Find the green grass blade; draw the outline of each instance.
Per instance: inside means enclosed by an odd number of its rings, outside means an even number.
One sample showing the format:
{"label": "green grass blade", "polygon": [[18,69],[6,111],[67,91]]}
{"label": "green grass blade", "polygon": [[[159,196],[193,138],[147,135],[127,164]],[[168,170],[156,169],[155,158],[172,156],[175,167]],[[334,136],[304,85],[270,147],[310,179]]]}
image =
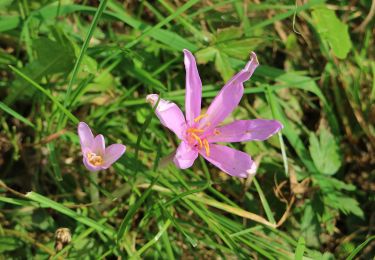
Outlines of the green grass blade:
{"label": "green grass blade", "polygon": [[127,231],[130,221],[134,215],[149,195],[151,194],[153,185],[158,181],[159,175],[157,175],[154,179],[150,186],[148,188],[137,201],[137,202],[130,207],[121,224],[117,233],[117,243],[119,243]]}
{"label": "green grass blade", "polygon": [[55,147],[54,142],[49,142],[47,145],[49,151],[49,155],[50,163],[52,167],[54,175],[57,181],[61,181],[63,180],[59,163],[56,157],[56,151]]}
{"label": "green grass blade", "polygon": [[303,256],[305,248],[305,241],[303,236],[301,236],[298,241],[297,247],[295,253],[295,258],[293,259],[298,260],[302,260],[303,258]]}
{"label": "green grass blade", "polygon": [[254,176],[253,181],[253,182],[259,195],[261,202],[266,214],[269,221],[270,222],[274,224],[276,224],[276,222],[273,215],[272,211],[266,198],[258,182]]}
{"label": "green grass blade", "polygon": [[284,134],[288,139],[291,144],[298,155],[300,159],[311,173],[318,172],[314,164],[313,163],[309,153],[301,139],[300,139],[298,134],[286,117],[281,108],[271,88],[267,88],[267,98],[270,105],[275,118],[281,122],[284,126],[283,131]]}
{"label": "green grass blade", "polygon": [[350,255],[348,256],[347,260],[352,260],[366,245],[370,242],[375,239],[375,236],[371,236],[362,243],[352,251]]}
{"label": "green grass blade", "polygon": [[0,196],[0,201],[6,203],[19,206],[35,206],[35,204],[34,203],[27,200],[11,198],[7,197]]}
{"label": "green grass blade", "polygon": [[28,82],[34,87],[40,91],[44,94],[61,110],[74,124],[78,124],[79,122],[78,118],[76,117],[61,104],[49,91],[45,89],[37,83],[30,78],[24,74],[19,70],[11,65],[8,66],[11,68],[12,72],[13,71],[18,75],[24,79]]}
{"label": "green grass blade", "polygon": [[280,21],[289,17],[295,14],[313,7],[324,3],[326,1],[322,0],[311,0],[305,4],[294,9],[288,11],[284,13],[278,14],[272,17],[273,18],[265,19],[265,20],[254,25],[249,27],[249,32],[253,31],[256,29],[262,28],[266,26],[271,25],[278,21]]}
{"label": "green grass blade", "polygon": [[168,218],[167,220],[163,226],[161,228],[158,233],[157,233],[153,239],[148,242],[141,248],[137,251],[137,256],[139,257],[148,249],[153,245],[158,242],[160,238],[168,228],[170,226],[171,222]]}
{"label": "green grass blade", "polygon": [[281,147],[281,151],[283,160],[284,168],[285,175],[288,177],[289,175],[289,171],[288,160],[287,158],[285,146],[282,134],[280,131],[278,134],[280,146]]}
{"label": "green grass blade", "polygon": [[[77,59],[72,72],[72,75],[68,84],[67,91],[64,100],[64,107],[67,107],[72,89],[72,87],[76,79],[81,64],[87,49],[90,41],[92,37],[98,22],[102,14],[106,7],[108,0],[101,0],[100,3],[99,7],[98,7],[88,31],[87,35],[84,41]],[[60,123],[61,121],[63,119],[60,119]]]}
{"label": "green grass blade", "polygon": [[[181,51],[184,47],[191,51],[195,51],[199,48],[195,44],[178,35],[178,34],[171,31],[156,28],[156,29],[148,31],[147,34],[151,37],[158,41],[175,50]],[[144,28],[153,28],[148,25],[132,17],[124,11],[121,5],[119,5],[112,1],[108,2],[108,7],[114,11],[112,12],[104,12],[107,14],[127,24],[133,28],[139,30],[144,30]]]}
{"label": "green grass blade", "polygon": [[159,29],[163,26],[170,22],[170,21],[174,19],[187,10],[199,1],[200,0],[191,0],[189,1],[179,8],[173,13],[162,21],[155,25],[155,26],[147,28],[141,35],[131,42],[125,45],[126,48],[130,48],[134,46],[143,39],[147,36]]}
{"label": "green grass blade", "polygon": [[35,125],[27,119],[12,109],[2,102],[0,100],[0,109],[1,109],[15,118],[19,120],[27,125],[32,127],[35,128]]}
{"label": "green grass blade", "polygon": [[104,226],[96,221],[92,219],[85,216],[81,215],[70,209],[57,202],[54,201],[44,196],[34,192],[28,192],[26,195],[27,198],[31,200],[39,203],[42,207],[46,207],[51,208],[87,226],[94,228],[97,232],[102,232],[108,236],[113,238],[116,234],[114,229],[107,226]]}

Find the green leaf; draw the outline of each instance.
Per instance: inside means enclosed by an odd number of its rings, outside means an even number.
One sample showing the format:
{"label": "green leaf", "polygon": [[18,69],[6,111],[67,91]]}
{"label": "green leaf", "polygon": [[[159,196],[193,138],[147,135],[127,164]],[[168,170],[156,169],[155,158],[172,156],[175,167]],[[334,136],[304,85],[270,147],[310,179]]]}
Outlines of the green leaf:
{"label": "green leaf", "polygon": [[11,30],[15,28],[20,24],[21,20],[21,18],[17,16],[3,16],[3,14],[0,18],[0,32],[5,32]]}
{"label": "green leaf", "polygon": [[216,41],[218,42],[222,42],[226,41],[240,38],[243,34],[243,32],[242,28],[238,27],[229,27],[222,29],[218,29],[217,33],[216,34]]}
{"label": "green leaf", "polygon": [[[52,40],[45,37],[41,37],[33,41],[32,45],[36,56],[34,60],[24,66],[20,71],[34,81],[38,83],[44,78],[42,77],[50,76],[59,73],[69,74],[74,65],[75,55],[74,49],[68,38],[61,32],[56,39],[58,40]],[[15,80],[11,89],[11,93],[4,102],[7,103],[11,103],[15,99],[19,98],[20,96],[24,98],[31,97],[35,90],[27,87],[31,84],[18,75],[18,78]]]}
{"label": "green leaf", "polygon": [[304,236],[301,236],[298,241],[297,247],[295,253],[295,258],[293,259],[298,260],[302,260],[303,258],[303,256],[305,248],[305,241],[303,237]]}
{"label": "green leaf", "polygon": [[23,242],[19,239],[14,237],[6,236],[2,236],[4,235],[0,236],[0,253],[2,253],[8,251],[12,251],[23,246]]}
{"label": "green leaf", "polygon": [[[36,59],[26,65],[22,70],[23,72],[35,81],[38,82],[44,77],[58,73],[69,73],[72,68],[73,68],[75,56],[73,47],[67,43],[63,43],[64,40],[68,41],[65,37],[60,41],[55,41],[45,37],[41,37],[33,41],[33,46],[35,50],[36,55]],[[17,85],[24,85],[24,80],[18,80],[14,83]]]}
{"label": "green leaf", "polygon": [[301,222],[301,226],[300,228],[305,239],[307,245],[312,246],[319,246],[319,235],[321,231],[321,229],[317,214],[317,212],[314,207],[314,206],[311,202],[307,202],[304,211],[303,216]]}
{"label": "green leaf", "polygon": [[335,56],[341,59],[345,59],[350,50],[352,46],[351,40],[348,31],[348,25],[347,25],[339,20],[334,11],[329,9],[324,6],[316,7],[312,14],[313,20],[321,38],[327,41]]}
{"label": "green leaf", "polygon": [[205,64],[209,62],[209,61],[213,61],[215,58],[216,54],[218,51],[216,48],[212,47],[209,47],[202,49],[195,53],[195,56],[199,64]]}
{"label": "green leaf", "polygon": [[250,53],[256,49],[258,45],[262,43],[265,40],[261,39],[243,39],[241,40],[234,40],[223,43],[219,43],[218,45],[218,49],[226,54],[230,57],[239,58],[237,59],[245,60],[246,58],[250,58]]}
{"label": "green leaf", "polygon": [[58,41],[55,41],[48,38],[41,37],[33,41],[33,46],[36,52],[37,58],[33,65],[39,69],[38,71],[40,76],[50,75],[52,74],[68,72],[73,68],[75,56],[73,47],[69,44],[69,40],[65,37]]}
{"label": "green leaf", "polygon": [[330,206],[338,209],[342,212],[347,215],[351,213],[361,218],[364,218],[364,214],[362,210],[359,206],[359,205],[358,201],[353,198],[349,197],[345,195],[340,192],[332,192],[325,197],[325,203]]}
{"label": "green leaf", "polygon": [[224,53],[222,53],[218,51],[216,54],[215,62],[215,66],[217,70],[218,71],[225,82],[229,80],[234,74],[235,72],[231,66],[230,61],[229,63],[228,56]]}
{"label": "green leaf", "polygon": [[320,132],[319,140],[315,134],[311,133],[309,139],[310,144],[309,149],[312,158],[315,165],[319,172],[324,174],[331,175],[335,174],[341,166],[341,160],[338,146],[336,143],[335,139],[331,133],[328,130],[324,129]]}
{"label": "green leaf", "polygon": [[355,191],[356,189],[356,187],[352,184],[348,184],[333,177],[324,175],[317,175],[313,178],[319,182],[319,186],[321,190],[327,193],[331,192],[333,190],[338,190]]}

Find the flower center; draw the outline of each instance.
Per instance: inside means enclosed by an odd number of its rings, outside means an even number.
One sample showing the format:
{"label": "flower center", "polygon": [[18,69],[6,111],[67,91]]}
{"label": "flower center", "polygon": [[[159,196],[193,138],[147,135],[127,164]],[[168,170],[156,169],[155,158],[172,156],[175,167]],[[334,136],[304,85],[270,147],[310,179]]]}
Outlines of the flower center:
{"label": "flower center", "polygon": [[[210,125],[209,123],[204,126],[203,127],[202,129],[198,127],[191,127],[186,130],[188,143],[191,145],[199,148],[199,150],[203,148],[204,147],[207,156],[210,156],[210,149],[209,144],[205,136],[205,128]],[[208,116],[206,115],[208,114],[202,114],[194,119],[194,122],[197,123],[202,119]]]}
{"label": "flower center", "polygon": [[96,154],[91,152],[88,152],[87,155],[88,160],[91,164],[95,166],[99,166],[102,165],[103,161],[103,160],[102,156]]}

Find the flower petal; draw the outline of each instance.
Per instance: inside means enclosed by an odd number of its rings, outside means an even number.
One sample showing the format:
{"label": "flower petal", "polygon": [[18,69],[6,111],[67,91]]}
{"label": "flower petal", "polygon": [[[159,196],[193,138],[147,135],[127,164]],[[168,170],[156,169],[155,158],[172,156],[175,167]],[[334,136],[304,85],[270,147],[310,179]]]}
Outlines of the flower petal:
{"label": "flower petal", "polygon": [[187,144],[184,141],[180,143],[180,144],[176,151],[173,161],[177,167],[181,169],[185,169],[191,167],[198,156],[198,151],[193,149]]}
{"label": "flower petal", "polygon": [[201,112],[201,105],[202,87],[202,83],[198,71],[195,59],[191,52],[185,49],[184,50],[184,59],[186,74],[186,85],[185,104],[185,108],[186,120],[189,125],[193,123],[195,118],[199,116]]}
{"label": "flower petal", "polygon": [[200,153],[204,158],[219,168],[219,169],[232,176],[243,178],[245,178],[251,175],[255,174],[256,168],[255,164],[249,155],[245,153],[222,145],[210,144],[210,156],[207,156],[205,152]]}
{"label": "flower petal", "polygon": [[84,122],[80,122],[78,125],[78,133],[80,141],[82,151],[86,148],[91,147],[94,141],[94,137],[91,130],[88,125]]}
{"label": "flower petal", "polygon": [[102,164],[103,169],[107,169],[108,168],[123,155],[127,147],[121,144],[112,144],[105,149],[104,160],[103,166]]}
{"label": "flower petal", "polygon": [[105,143],[104,136],[100,134],[95,137],[92,147],[91,145],[91,151],[97,155],[104,156],[105,150]]}
{"label": "flower petal", "polygon": [[253,51],[251,55],[251,60],[246,64],[245,68],[238,73],[228,82],[224,86],[215,98],[209,107],[207,111],[207,116],[200,121],[200,126],[210,125],[209,130],[215,127],[227,117],[238,105],[243,95],[244,88],[242,83],[249,79],[259,64],[255,53]]}
{"label": "flower petal", "polygon": [[102,166],[95,166],[89,163],[86,157],[84,155],[83,160],[83,162],[85,166],[88,170],[93,172],[100,171],[102,168]]}
{"label": "flower petal", "polygon": [[267,139],[279,131],[283,128],[282,124],[278,121],[274,120],[258,119],[253,120],[238,120],[224,126],[216,128],[214,131],[215,135],[210,136],[207,138],[208,142],[238,142],[254,140],[257,141],[262,141]]}
{"label": "flower petal", "polygon": [[[154,110],[157,116],[162,124],[171,130],[182,140],[183,133],[186,125],[184,115],[180,109],[175,103],[160,99],[158,105],[158,107]],[[157,94],[151,94],[146,97],[146,100],[154,107],[157,102],[159,98]]]}

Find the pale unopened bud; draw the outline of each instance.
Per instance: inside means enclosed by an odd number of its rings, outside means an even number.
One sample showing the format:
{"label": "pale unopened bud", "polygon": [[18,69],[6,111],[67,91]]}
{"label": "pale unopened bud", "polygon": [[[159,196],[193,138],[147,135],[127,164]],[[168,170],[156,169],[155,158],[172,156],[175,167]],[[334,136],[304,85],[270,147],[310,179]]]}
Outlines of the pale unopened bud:
{"label": "pale unopened bud", "polygon": [[70,243],[71,239],[71,233],[69,228],[60,228],[56,230],[55,235],[55,250],[58,251],[62,250],[66,245]]}

